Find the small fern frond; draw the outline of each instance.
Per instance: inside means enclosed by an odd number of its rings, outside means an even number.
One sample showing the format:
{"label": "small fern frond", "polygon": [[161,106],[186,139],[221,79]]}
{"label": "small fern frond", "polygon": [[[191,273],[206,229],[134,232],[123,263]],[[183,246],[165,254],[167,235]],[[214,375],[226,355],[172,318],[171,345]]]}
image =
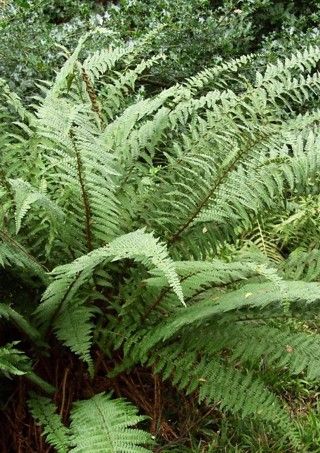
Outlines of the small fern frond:
{"label": "small fern frond", "polygon": [[8,107],[10,107],[18,114],[19,118],[23,121],[32,121],[33,116],[24,106],[21,100],[17,94],[11,91],[6,81],[5,80],[0,78],[0,82],[1,96],[3,96],[6,102]]}
{"label": "small fern frond", "polygon": [[9,180],[9,181],[14,191],[15,195],[16,210],[15,214],[16,230],[17,235],[21,227],[21,223],[28,211],[34,203],[36,203],[45,208],[46,212],[50,215],[51,219],[57,222],[63,222],[63,213],[59,207],[54,203],[50,199],[45,192],[41,192],[34,188],[27,182],[21,180],[21,179]]}
{"label": "small fern frond", "polygon": [[286,278],[293,279],[299,279],[311,282],[312,281],[319,281],[320,277],[320,250],[316,248],[309,251],[299,247],[290,254],[288,258],[283,264],[281,268]]}
{"label": "small fern frond", "polygon": [[31,365],[30,360],[22,351],[16,348],[17,342],[12,342],[0,347],[0,372],[7,377],[9,377],[12,375],[17,375],[19,376],[27,374],[31,369]]}
{"label": "small fern frond", "polygon": [[[52,273],[54,279],[45,292],[41,303],[36,310],[35,314],[40,323],[48,326],[48,321],[54,323],[54,328],[61,339],[86,361],[90,363],[88,353],[92,327],[90,320],[93,312],[86,304],[86,299],[80,299],[78,305],[75,298],[80,287],[90,282],[96,268],[111,261],[117,261],[125,259],[132,259],[143,264],[150,270],[156,269],[162,273],[180,301],[184,303],[183,294],[173,261],[169,258],[166,247],[150,233],[146,233],[143,229],[119,237],[106,246],[95,250],[90,253],[79,258],[69,264],[57,267]],[[70,322],[74,328],[70,329]]]}
{"label": "small fern frond", "polygon": [[59,95],[67,87],[68,83],[68,76],[73,73],[81,50],[85,42],[89,37],[92,33],[88,32],[80,38],[77,45],[75,49],[69,58],[65,62],[61,69],[57,74],[54,82],[52,86],[48,92],[48,101],[54,97]]}
{"label": "small fern frond", "polygon": [[15,342],[9,343],[4,346],[0,347],[0,375],[3,375],[8,378],[12,376],[23,376],[34,384],[38,386],[46,393],[50,394],[54,393],[55,389],[53,386],[44,380],[34,372],[32,370],[32,364],[30,358],[22,351],[16,348],[16,346],[19,342]]}
{"label": "small fern frond", "polygon": [[246,233],[244,237],[244,247],[248,247],[252,246],[256,248],[262,252],[268,259],[276,264],[280,264],[284,259],[281,253],[278,241],[274,231],[273,230],[273,225],[271,225],[271,219],[269,219],[269,225],[257,218],[256,225],[253,225],[249,232]]}
{"label": "small fern frond", "polygon": [[71,441],[72,447],[69,453],[97,453],[101,452],[110,453],[146,453],[152,451],[144,446],[153,444],[151,435],[139,429],[132,427],[145,419],[145,417],[139,416],[135,407],[121,399],[110,399],[110,396],[103,394],[98,394],[89,400],[77,402],[71,412]]}
{"label": "small fern frond", "polygon": [[71,293],[73,296],[80,286],[89,281],[95,269],[104,263],[126,259],[132,259],[145,265],[151,270],[158,269],[166,278],[170,286],[174,291],[182,303],[184,303],[183,294],[177,273],[173,262],[169,257],[166,247],[162,244],[151,233],[147,233],[143,229],[118,237],[107,245],[77,259],[72,263],[60,266],[51,271],[55,279],[48,287],[43,296],[43,301],[36,311],[37,318],[45,322],[48,318],[49,313],[54,313],[56,309],[60,306],[61,302],[66,302],[67,293]]}
{"label": "small fern frond", "polygon": [[62,343],[68,347],[86,363],[88,364],[90,374],[92,371],[92,359],[89,352],[91,347],[92,339],[92,333],[94,326],[92,319],[96,310],[93,306],[85,306],[82,300],[73,300],[68,304],[66,305],[62,313],[56,318],[54,326],[55,332],[57,337]]}
{"label": "small fern frond", "polygon": [[50,399],[31,393],[28,403],[29,409],[36,422],[41,426],[43,434],[47,442],[54,447],[57,453],[69,453],[69,446],[68,429],[62,424],[61,417],[56,412],[57,409],[55,405]]}

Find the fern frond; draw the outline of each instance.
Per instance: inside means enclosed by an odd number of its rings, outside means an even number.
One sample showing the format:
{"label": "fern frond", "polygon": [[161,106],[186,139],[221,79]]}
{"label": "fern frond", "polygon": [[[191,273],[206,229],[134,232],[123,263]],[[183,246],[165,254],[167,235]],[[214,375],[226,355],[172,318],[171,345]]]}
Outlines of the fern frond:
{"label": "fern frond", "polygon": [[187,328],[182,334],[180,350],[200,352],[211,355],[228,357],[228,362],[236,364],[240,361],[244,364],[259,366],[263,364],[281,369],[286,368],[293,374],[304,372],[308,379],[316,379],[320,372],[320,337],[313,334],[293,331],[286,327],[275,327],[265,322],[256,320],[252,321],[249,313],[247,317],[240,313],[237,318],[224,323],[214,322],[200,328]]}
{"label": "fern frond", "polygon": [[132,427],[146,418],[138,415],[137,411],[132,405],[121,399],[110,399],[109,395],[99,394],[88,400],[75,403],[74,407],[71,413],[71,443],[73,447],[69,452],[78,453],[97,453],[102,451],[106,453],[113,453],[150,452],[149,448],[143,447],[152,444],[151,435],[139,429]]}
{"label": "fern frond", "polygon": [[86,58],[83,64],[84,69],[91,79],[92,83],[93,82],[107,72],[112,70],[118,61],[135,50],[135,46],[131,43],[122,47],[118,47],[110,46],[101,50],[99,50],[93,53]]}
{"label": "fern frond", "polygon": [[100,96],[103,101],[103,110],[109,118],[114,119],[115,115],[123,105],[126,97],[129,93],[134,91],[136,81],[143,72],[153,66],[162,56],[156,56],[140,63],[133,69],[127,70],[124,74],[120,73],[116,73],[111,79],[109,83],[104,84],[100,92]]}
{"label": "fern frond", "polygon": [[239,73],[244,66],[246,66],[252,62],[254,57],[253,55],[243,55],[238,58],[236,58],[230,61],[214,67],[205,69],[194,76],[188,78],[184,84],[194,93],[204,88],[208,85],[221,88],[226,86],[228,79],[235,76],[239,77]]}
{"label": "fern frond", "polygon": [[2,244],[0,241],[0,261],[5,265],[12,265],[19,269],[20,267],[24,271],[26,270],[35,276],[39,277],[42,282],[47,283],[48,281],[48,277],[46,273],[46,270],[42,264],[38,262],[36,258],[19,242],[14,238],[6,231],[0,229],[0,237]]}
{"label": "fern frond", "polygon": [[33,116],[24,106],[21,100],[17,94],[11,91],[6,81],[5,80],[0,78],[0,84],[1,94],[5,99],[7,106],[11,107],[19,116],[19,118],[23,121],[27,120],[28,121],[32,121],[33,117]]}
{"label": "fern frond", "polygon": [[91,347],[92,339],[92,333],[94,326],[92,319],[96,310],[91,306],[85,306],[83,300],[78,301],[74,300],[67,305],[66,305],[62,313],[55,319],[55,332],[57,337],[62,343],[68,347],[86,363],[88,364],[90,373],[92,370],[92,359],[89,352]]}
{"label": "fern frond", "polygon": [[156,371],[161,373],[165,379],[170,378],[173,384],[187,393],[198,392],[199,401],[205,401],[209,403],[218,403],[221,408],[235,413],[239,412],[242,417],[253,415],[266,422],[274,423],[285,436],[289,437],[293,444],[299,445],[298,436],[294,424],[276,396],[258,379],[248,371],[239,369],[229,364],[224,364],[221,359],[212,357],[203,357],[197,361],[197,354],[193,352],[183,352],[175,346],[164,348],[162,352],[153,356],[149,363],[154,365]]}
{"label": "fern frond", "polygon": [[297,248],[290,254],[288,258],[281,267],[286,277],[292,279],[299,279],[307,281],[319,281],[320,273],[320,250],[315,248],[309,251],[302,248]]}
{"label": "fern frond", "polygon": [[[257,274],[257,267],[250,263],[229,263],[216,259],[209,261],[176,261],[174,264],[180,279],[182,290],[186,303],[194,303],[199,297],[203,297],[207,290],[215,287],[219,287],[243,281]],[[157,271],[152,273],[156,276],[147,279],[146,283],[148,287],[161,289],[166,287],[167,282],[163,276],[158,275]],[[164,299],[170,298],[171,306],[174,306],[169,290]]]}
{"label": "fern frond", "polygon": [[[131,354],[141,360],[146,356],[148,351],[161,341],[167,340],[175,336],[182,329],[193,324],[199,325],[215,318],[221,318],[221,315],[230,312],[242,310],[246,308],[263,310],[267,307],[286,307],[289,300],[292,305],[300,306],[301,302],[306,305],[318,302],[320,301],[320,288],[318,283],[306,283],[299,281],[290,281],[285,291],[279,293],[279,288],[272,283],[253,283],[244,285],[239,289],[222,294],[215,292],[211,298],[205,299],[189,307],[179,310],[170,318],[160,324],[147,333],[143,341],[134,345]],[[138,337],[143,336],[140,330]]]}
{"label": "fern frond", "polygon": [[88,32],[80,38],[77,45],[75,49],[69,58],[65,62],[61,69],[57,74],[54,82],[52,86],[48,92],[49,94],[48,99],[57,96],[67,87],[68,83],[68,76],[73,73],[78,59],[79,54],[85,42],[93,32]]}
{"label": "fern frond", "polygon": [[248,247],[252,246],[255,247],[263,253],[268,259],[276,264],[280,264],[284,259],[281,253],[277,238],[273,230],[272,218],[267,220],[271,223],[267,224],[257,218],[256,223],[250,231],[245,234],[244,239],[244,247]]}

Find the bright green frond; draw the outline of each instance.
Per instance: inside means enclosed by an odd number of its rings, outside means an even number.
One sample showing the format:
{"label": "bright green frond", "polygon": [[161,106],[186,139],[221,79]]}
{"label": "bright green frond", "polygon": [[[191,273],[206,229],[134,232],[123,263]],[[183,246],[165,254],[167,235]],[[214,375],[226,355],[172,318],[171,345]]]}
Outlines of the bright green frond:
{"label": "bright green frond", "polygon": [[132,405],[121,399],[110,399],[109,395],[99,394],[89,400],[77,402],[74,407],[71,413],[71,442],[73,447],[69,452],[78,453],[95,453],[102,452],[109,453],[130,453],[134,452],[139,453],[146,453],[152,451],[146,447],[152,443],[151,437],[148,433],[133,427],[146,418],[137,415],[137,411]]}

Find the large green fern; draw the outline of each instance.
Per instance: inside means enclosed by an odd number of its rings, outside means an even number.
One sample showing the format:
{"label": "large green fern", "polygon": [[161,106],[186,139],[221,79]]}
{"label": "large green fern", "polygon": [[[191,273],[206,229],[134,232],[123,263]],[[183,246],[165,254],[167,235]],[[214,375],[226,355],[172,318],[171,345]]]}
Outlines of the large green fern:
{"label": "large green fern", "polygon": [[[242,76],[233,91],[227,82],[254,58],[245,57],[199,73],[182,84],[178,84],[149,98],[134,89],[139,77],[162,57],[144,61],[139,56],[142,44],[104,49],[80,59],[86,35],[51,84],[44,84],[35,102],[29,109],[3,84],[4,118],[1,128],[0,181],[0,263],[43,296],[36,298],[31,313],[6,303],[0,307],[0,315],[37,346],[31,355],[35,360],[53,345],[51,333],[87,365],[91,380],[96,372],[93,351],[111,356],[114,374],[143,364],[186,393],[196,394],[200,404],[219,404],[222,409],[275,424],[299,451],[296,427],[284,402],[267,386],[261,365],[320,378],[320,345],[318,336],[294,331],[281,319],[308,318],[320,305],[320,262],[313,238],[304,238],[303,249],[297,249],[297,238],[301,238],[301,223],[297,229],[294,215],[301,200],[318,199],[320,160],[319,110],[320,78],[318,71],[320,49],[314,46],[268,66],[251,81]],[[34,395],[29,403],[34,418],[41,424],[47,440],[59,452],[133,452],[146,451],[151,437],[131,427],[142,419],[126,402],[100,394],[73,404],[70,428],[64,427],[51,400]],[[25,374],[45,391],[51,390],[31,368],[19,367],[25,356],[11,343],[0,350],[0,368],[6,374]]]}

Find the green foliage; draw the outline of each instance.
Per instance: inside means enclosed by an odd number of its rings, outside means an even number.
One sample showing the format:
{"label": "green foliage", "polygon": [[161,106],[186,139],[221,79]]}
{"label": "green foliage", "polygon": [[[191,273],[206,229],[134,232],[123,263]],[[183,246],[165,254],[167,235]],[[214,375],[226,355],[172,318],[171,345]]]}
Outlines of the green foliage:
{"label": "green foliage", "polygon": [[163,31],[155,37],[153,47],[167,55],[167,59],[157,71],[152,71],[146,82],[156,85],[173,83],[196,73],[201,68],[221,63],[229,59],[253,52],[260,52],[256,59],[257,66],[266,61],[274,61],[277,55],[282,55],[308,43],[313,44],[319,43],[319,34],[317,28],[319,17],[319,4],[312,0],[303,3],[303,8],[300,1],[244,0],[231,0],[227,1],[215,0],[179,0],[173,2],[169,0],[158,0],[150,3],[142,0],[121,0],[118,5],[110,5],[108,9],[111,16],[110,25],[124,37],[134,38],[160,24],[164,25]]}
{"label": "green foliage", "polygon": [[[173,2],[168,0],[158,0],[151,2],[140,0],[122,0],[118,2],[102,2],[91,0],[52,0],[48,1],[40,0],[5,0],[0,10],[0,49],[1,63],[0,68],[2,76],[24,96],[34,93],[33,79],[43,80],[51,77],[61,64],[63,56],[55,49],[56,45],[72,47],[83,33],[97,26],[105,26],[110,32],[106,42],[120,40],[124,42],[138,39],[146,33],[161,27],[160,31],[154,34],[149,46],[144,49],[146,58],[155,53],[165,53],[166,57],[158,68],[139,78],[146,84],[148,90],[158,90],[190,76],[209,65],[221,64],[228,60],[254,52],[259,52],[255,57],[255,66],[259,67],[269,61],[275,61],[276,56],[293,51],[298,47],[319,44],[319,34],[317,28],[319,20],[319,5],[313,0],[304,1],[302,8],[300,1],[244,0],[177,0]],[[87,44],[90,50],[105,47],[106,38],[96,39]],[[247,66],[247,74],[252,76],[252,67]]]}
{"label": "green foliage", "polygon": [[100,25],[100,21],[103,20],[103,10],[97,3],[91,0],[51,0],[22,0],[18,1],[4,0],[0,6],[0,62],[0,73],[17,90],[24,95],[34,94],[34,79],[47,79],[52,76],[63,60],[62,53],[58,51],[59,46],[63,46],[75,44],[81,35],[91,28]]}
{"label": "green foliage", "polygon": [[[293,259],[303,226],[292,219],[292,210],[303,208],[305,200],[317,200],[319,193],[320,147],[318,98],[320,89],[319,47],[313,46],[269,65],[252,80],[244,75],[252,57],[243,57],[202,72],[151,97],[134,88],[138,77],[161,62],[161,56],[143,60],[145,42],[98,50],[87,57],[81,52],[91,33],[83,37],[52,83],[41,85],[41,93],[27,109],[6,86],[3,110],[6,121],[2,127],[0,163],[3,207],[0,218],[1,264],[43,295],[34,299],[32,316],[22,314],[17,307],[3,308],[4,317],[26,333],[34,344],[35,332],[51,354],[52,334],[86,364],[89,382],[95,373],[94,350],[118,359],[111,375],[142,365],[152,369],[181,391],[197,396],[199,404],[216,405],[227,414],[236,413],[246,420],[252,416],[286,435],[296,452],[302,449],[297,426],[287,405],[268,382],[268,369],[283,370],[318,380],[320,369],[320,336],[292,328],[293,319],[306,320],[319,309],[320,287],[313,277],[319,275],[318,259],[309,272],[307,256],[302,270],[295,273]],[[150,437],[130,427],[141,420],[127,403],[99,395],[73,405],[70,432],[64,428],[50,400],[35,397],[30,403],[35,419],[42,424],[48,441],[59,451],[65,451],[67,435],[73,451],[144,451]],[[302,225],[318,218],[316,204],[314,210],[304,209]],[[304,252],[318,254],[312,237],[304,237]],[[49,391],[37,377],[32,381]],[[238,83],[229,85],[236,72]],[[262,228],[268,232],[268,248]],[[37,350],[29,356],[36,362]],[[284,328],[279,319],[289,320]],[[16,359],[16,350],[7,352]],[[278,246],[281,260],[275,258]],[[257,241],[257,220],[260,236]]]}

